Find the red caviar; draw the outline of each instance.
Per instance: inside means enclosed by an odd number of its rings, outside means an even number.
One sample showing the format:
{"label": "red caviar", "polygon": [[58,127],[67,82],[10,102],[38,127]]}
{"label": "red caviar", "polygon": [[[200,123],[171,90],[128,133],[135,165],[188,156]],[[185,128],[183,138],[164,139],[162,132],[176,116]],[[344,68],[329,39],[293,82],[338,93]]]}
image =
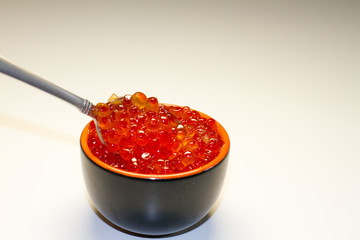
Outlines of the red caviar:
{"label": "red caviar", "polygon": [[144,93],[138,92],[132,95],[126,95],[123,97],[117,97],[114,93],[107,103],[98,103],[91,111],[91,115],[98,121],[100,129],[105,145],[99,139],[94,122],[91,122],[89,128],[88,145],[92,153],[103,162],[117,168],[127,171],[145,174],[168,174],[184,172],[198,168],[212,161],[219,153],[224,143],[217,132],[215,119],[202,117],[200,113],[187,107],[174,106],[170,106],[159,104],[157,98],[153,97],[147,98]]}

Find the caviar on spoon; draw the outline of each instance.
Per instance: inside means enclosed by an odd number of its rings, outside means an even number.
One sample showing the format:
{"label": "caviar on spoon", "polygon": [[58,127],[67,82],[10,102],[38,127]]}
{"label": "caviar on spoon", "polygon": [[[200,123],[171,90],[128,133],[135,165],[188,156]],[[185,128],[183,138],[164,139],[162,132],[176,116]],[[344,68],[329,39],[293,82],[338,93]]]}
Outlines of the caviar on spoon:
{"label": "caviar on spoon", "polygon": [[68,102],[76,107],[83,113],[93,118],[93,122],[88,126],[89,133],[88,144],[91,151],[95,156],[107,164],[128,171],[149,174],[168,174],[189,171],[200,167],[212,161],[219,153],[224,143],[217,131],[217,124],[215,120],[187,107],[159,104],[156,97],[148,97],[140,92],[130,95],[119,97],[113,94],[107,103],[99,103],[95,105],[88,101],[54,84],[19,67],[0,56],[0,72],[20,80]]}

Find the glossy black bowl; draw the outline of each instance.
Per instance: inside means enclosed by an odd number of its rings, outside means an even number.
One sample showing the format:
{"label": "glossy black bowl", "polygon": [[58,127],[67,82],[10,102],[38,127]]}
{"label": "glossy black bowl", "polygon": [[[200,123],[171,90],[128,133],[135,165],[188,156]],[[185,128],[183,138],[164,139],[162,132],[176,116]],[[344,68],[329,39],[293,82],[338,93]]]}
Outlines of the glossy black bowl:
{"label": "glossy black bowl", "polygon": [[177,233],[194,225],[206,216],[214,206],[219,196],[223,183],[226,172],[230,143],[228,135],[223,127],[218,123],[218,131],[225,143],[219,155],[215,160],[200,168],[188,172],[175,174],[161,175],[151,175],[141,174],[124,171],[106,164],[94,156],[87,145],[88,129],[89,123],[84,129],[81,136],[81,154],[83,174],[89,197],[96,209],[109,221],[122,229],[136,234],[156,236]]}

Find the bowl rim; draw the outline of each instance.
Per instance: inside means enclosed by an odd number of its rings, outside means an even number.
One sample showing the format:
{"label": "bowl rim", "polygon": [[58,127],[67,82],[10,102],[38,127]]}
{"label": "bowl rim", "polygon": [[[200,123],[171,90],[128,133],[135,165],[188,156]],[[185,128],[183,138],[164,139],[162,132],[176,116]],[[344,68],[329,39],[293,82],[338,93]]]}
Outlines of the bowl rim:
{"label": "bowl rim", "polygon": [[[132,172],[117,168],[107,164],[96,157],[91,151],[87,143],[88,133],[88,129],[91,121],[85,126],[81,134],[80,143],[82,150],[87,157],[98,166],[111,172],[133,178],[146,179],[154,180],[163,179],[172,179],[183,178],[199,174],[211,169],[217,165],[224,160],[228,153],[230,148],[230,141],[229,136],[225,129],[219,122],[215,120],[217,125],[217,130],[219,135],[224,142],[224,146],[221,148],[220,152],[216,158],[210,162],[198,168],[189,171],[177,173],[169,174],[145,174]],[[209,116],[201,112],[197,111],[201,116],[206,118],[210,118]]]}

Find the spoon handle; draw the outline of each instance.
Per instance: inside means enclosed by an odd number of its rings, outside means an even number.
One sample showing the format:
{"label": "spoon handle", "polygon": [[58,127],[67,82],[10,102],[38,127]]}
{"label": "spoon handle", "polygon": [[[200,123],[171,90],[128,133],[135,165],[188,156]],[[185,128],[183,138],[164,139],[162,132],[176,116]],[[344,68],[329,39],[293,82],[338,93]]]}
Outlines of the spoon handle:
{"label": "spoon handle", "polygon": [[79,109],[83,113],[88,115],[91,108],[93,106],[91,102],[76,95],[48,81],[15,65],[15,64],[4,58],[0,55],[0,72],[33,86],[44,91],[61,99],[73,105]]}

